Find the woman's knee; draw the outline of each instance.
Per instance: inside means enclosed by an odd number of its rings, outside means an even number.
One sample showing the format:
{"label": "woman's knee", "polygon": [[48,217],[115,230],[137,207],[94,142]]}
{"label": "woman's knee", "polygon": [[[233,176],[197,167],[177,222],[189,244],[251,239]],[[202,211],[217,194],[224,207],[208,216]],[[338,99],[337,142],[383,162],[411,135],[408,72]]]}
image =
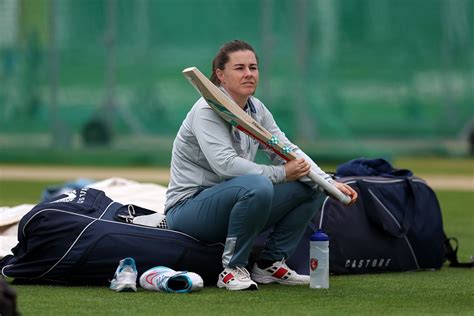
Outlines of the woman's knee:
{"label": "woman's knee", "polygon": [[274,190],[273,184],[267,177],[260,175],[245,175],[243,180],[245,181],[244,185],[247,190],[253,194],[257,195],[261,198],[268,199],[272,200],[273,196]]}

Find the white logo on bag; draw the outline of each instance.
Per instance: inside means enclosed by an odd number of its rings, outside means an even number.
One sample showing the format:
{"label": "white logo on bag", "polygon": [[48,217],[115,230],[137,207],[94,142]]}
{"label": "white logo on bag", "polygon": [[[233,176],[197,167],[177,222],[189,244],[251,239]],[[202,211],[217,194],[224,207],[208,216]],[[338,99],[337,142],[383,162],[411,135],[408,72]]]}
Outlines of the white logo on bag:
{"label": "white logo on bag", "polygon": [[60,196],[65,195],[67,196],[60,199],[52,201],[50,202],[52,203],[65,202],[69,202],[73,201],[76,197],[76,190],[71,190],[73,191],[68,191],[61,194],[62,195]]}
{"label": "white logo on bag", "polygon": [[391,261],[391,258],[377,258],[373,259],[347,259],[345,265],[346,268],[385,268],[389,266]]}
{"label": "white logo on bag", "polygon": [[89,188],[82,188],[80,191],[79,198],[77,202],[78,203],[80,203],[78,204],[84,203],[86,194]]}
{"label": "white logo on bag", "polygon": [[[57,200],[51,201],[50,203],[66,202],[70,202],[77,198],[77,190],[71,190],[63,193],[59,196],[66,195],[68,195],[67,196]],[[79,204],[81,204],[85,202],[87,192],[89,189],[87,186],[86,188],[82,188],[79,192],[79,196],[77,202]]]}

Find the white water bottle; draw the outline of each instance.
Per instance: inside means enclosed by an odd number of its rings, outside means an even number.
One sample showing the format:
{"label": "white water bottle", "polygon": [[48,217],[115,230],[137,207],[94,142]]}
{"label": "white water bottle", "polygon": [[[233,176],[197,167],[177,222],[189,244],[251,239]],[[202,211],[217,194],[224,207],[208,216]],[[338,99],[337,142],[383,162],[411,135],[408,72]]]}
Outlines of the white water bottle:
{"label": "white water bottle", "polygon": [[310,241],[310,288],[323,289],[329,288],[329,237],[320,229],[311,236]]}

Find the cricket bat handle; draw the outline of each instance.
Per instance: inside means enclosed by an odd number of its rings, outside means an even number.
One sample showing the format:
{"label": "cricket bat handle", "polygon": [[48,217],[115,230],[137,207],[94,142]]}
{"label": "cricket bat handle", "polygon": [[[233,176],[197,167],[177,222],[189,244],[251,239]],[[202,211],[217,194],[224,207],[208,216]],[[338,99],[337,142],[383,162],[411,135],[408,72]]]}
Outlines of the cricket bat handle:
{"label": "cricket bat handle", "polygon": [[331,184],[326,180],[311,170],[308,176],[310,178],[316,183],[321,186],[324,190],[344,204],[347,205],[351,202],[351,198],[343,193],[333,185]]}
{"label": "cricket bat handle", "polygon": [[[231,98],[226,95],[211,82],[195,67],[190,67],[183,70],[183,73],[197,90],[201,94],[212,109],[225,120],[238,128],[247,134],[268,146],[277,154],[287,161],[292,160],[297,158],[293,152],[285,150],[281,145],[276,137],[273,136],[258,123],[240,108]],[[316,183],[332,196],[336,198],[346,205],[350,203],[351,199],[340,191],[326,180],[311,170],[308,176]]]}

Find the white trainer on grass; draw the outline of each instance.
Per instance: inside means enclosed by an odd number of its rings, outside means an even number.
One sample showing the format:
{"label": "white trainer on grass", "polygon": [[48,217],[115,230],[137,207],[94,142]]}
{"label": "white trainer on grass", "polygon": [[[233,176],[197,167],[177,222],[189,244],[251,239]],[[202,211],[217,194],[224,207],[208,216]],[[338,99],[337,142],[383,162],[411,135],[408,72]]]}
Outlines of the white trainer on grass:
{"label": "white trainer on grass", "polygon": [[227,267],[220,273],[217,285],[220,288],[225,288],[229,290],[257,290],[258,286],[250,277],[250,273],[246,269],[242,267]]}
{"label": "white trainer on grass", "polygon": [[182,293],[186,293],[198,291],[202,289],[204,285],[202,277],[196,273],[184,271],[176,271],[167,267],[162,266],[158,266],[145,271],[140,277],[140,286],[147,290],[165,292]]}
{"label": "white trainer on grass", "polygon": [[111,282],[110,289],[119,292],[133,291],[137,291],[136,285],[137,275],[137,271],[134,259],[130,257],[120,260],[119,265],[116,270],[113,280]]}
{"label": "white trainer on grass", "polygon": [[276,283],[288,285],[306,285],[310,283],[310,279],[309,275],[301,275],[287,266],[284,258],[283,260],[274,262],[270,267],[264,269],[260,269],[255,263],[253,267],[251,276],[253,280],[259,283],[266,284],[272,283]]}

